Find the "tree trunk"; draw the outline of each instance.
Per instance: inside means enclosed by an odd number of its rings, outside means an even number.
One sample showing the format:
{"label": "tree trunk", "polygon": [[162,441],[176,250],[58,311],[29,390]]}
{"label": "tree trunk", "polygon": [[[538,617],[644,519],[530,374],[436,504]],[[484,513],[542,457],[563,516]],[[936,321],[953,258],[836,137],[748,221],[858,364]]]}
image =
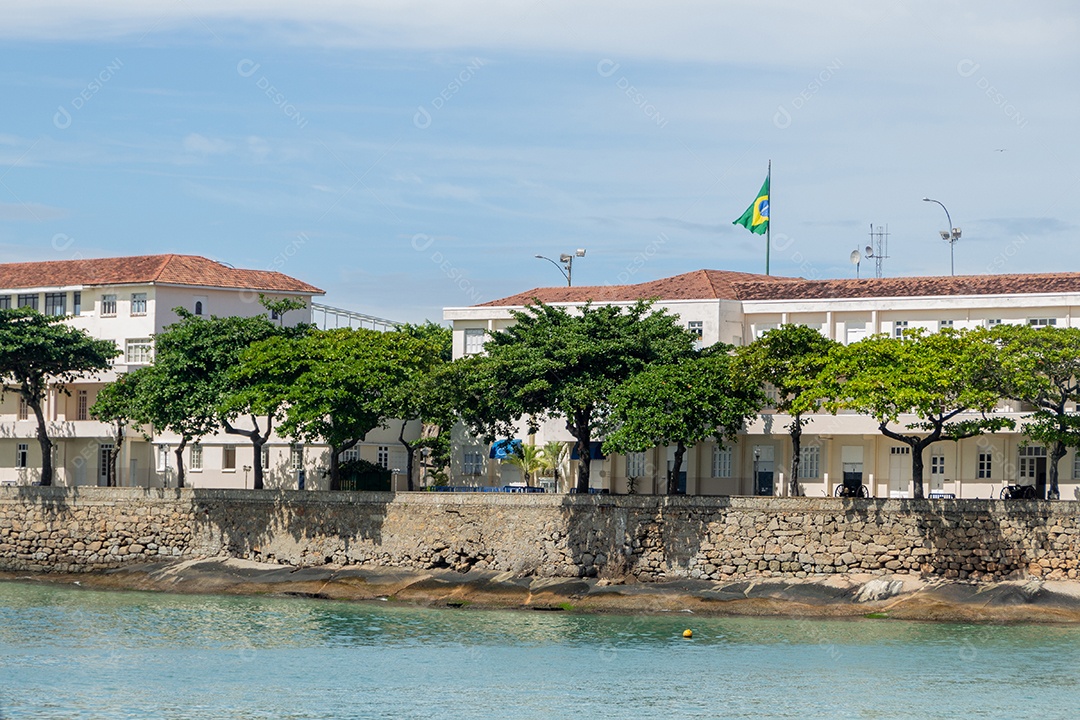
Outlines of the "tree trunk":
{"label": "tree trunk", "polygon": [[1067,448],[1063,441],[1056,441],[1052,446],[1049,458],[1048,469],[1049,494],[1045,494],[1045,488],[1037,488],[1037,495],[1039,499],[1059,499],[1060,495],[1059,488],[1059,464],[1061,460],[1067,452]]}
{"label": "tree trunk", "polygon": [[184,436],[174,452],[176,456],[177,466],[177,488],[185,488],[185,473],[183,459],[183,452],[189,439]]}
{"label": "tree trunk", "polygon": [[117,419],[114,429],[114,442],[113,447],[109,453],[109,464],[112,471],[112,476],[109,484],[115,486],[119,486],[119,462],[124,436],[125,423]]}
{"label": "tree trunk", "polygon": [[222,426],[227,434],[241,435],[248,438],[252,444],[254,455],[252,465],[254,472],[253,489],[264,489],[264,470],[262,464],[262,449],[268,439],[272,429],[272,415],[268,415],[267,427],[265,431],[260,431],[257,416],[252,413],[251,418],[253,429],[243,429],[234,427],[227,419],[222,418]]}
{"label": "tree trunk", "polygon": [[399,442],[403,445],[406,450],[406,459],[407,491],[414,491],[413,473],[414,467],[414,456],[415,446],[407,442],[404,437],[406,427],[409,421],[403,419],[399,435]]}
{"label": "tree trunk", "polygon": [[37,438],[41,449],[42,459],[40,485],[45,486],[51,486],[53,482],[54,471],[52,461],[52,442],[49,438],[42,408],[40,396],[33,395],[23,390],[22,396],[33,411],[37,422]]}
{"label": "tree trunk", "polygon": [[576,488],[578,493],[588,493],[590,486],[591,440],[591,408],[576,413],[572,423],[567,422],[567,428],[575,438],[579,457],[578,466],[578,475]]}
{"label": "tree trunk", "polygon": [[923,451],[926,445],[922,443],[917,442],[911,444],[912,462],[912,470],[913,498],[918,499],[924,498],[923,481],[923,472],[924,468],[923,455]]}
{"label": "tree trunk", "polygon": [[336,491],[340,490],[340,454],[346,448],[339,448],[331,446],[329,470],[329,490]]}
{"label": "tree trunk", "polygon": [[668,486],[667,491],[668,495],[674,495],[679,494],[678,487],[678,480],[682,465],[686,449],[685,443],[677,441],[674,457],[673,466],[668,475]]}
{"label": "tree trunk", "polygon": [[790,433],[792,445],[792,452],[788,492],[789,496],[796,497],[802,495],[799,483],[799,475],[801,459],[801,449],[802,421],[801,414],[794,414],[790,429]]}

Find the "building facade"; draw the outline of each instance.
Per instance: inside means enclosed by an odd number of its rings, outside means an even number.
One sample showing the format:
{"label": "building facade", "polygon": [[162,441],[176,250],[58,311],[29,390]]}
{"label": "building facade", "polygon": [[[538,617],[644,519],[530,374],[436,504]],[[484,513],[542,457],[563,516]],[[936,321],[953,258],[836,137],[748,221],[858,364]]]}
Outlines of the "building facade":
{"label": "building facade", "polygon": [[[482,351],[485,334],[507,328],[513,321],[511,313],[536,300],[572,308],[588,301],[628,306],[639,299],[654,300],[657,307],[674,314],[707,345],[718,342],[740,346],[785,323],[811,326],[829,338],[847,344],[877,333],[899,336],[912,329],[977,328],[1004,323],[1070,327],[1080,326],[1080,273],[900,278],[819,281],[710,270],[701,270],[657,281],[621,286],[541,288],[473,307],[446,308],[443,317],[453,323],[455,358]],[[884,437],[873,420],[855,413],[814,414],[803,433],[800,478],[806,496],[832,495],[847,473],[858,475],[874,497],[909,497],[912,491],[910,447]],[[680,484],[691,494],[784,494],[792,450],[787,431],[791,418],[767,409],[732,443],[702,443],[688,451]],[[997,497],[1004,484],[1032,484],[1047,472],[1047,449],[1011,430],[953,442],[937,442],[925,451],[924,492],[960,498]],[[632,477],[636,492],[664,492],[667,474],[675,449],[655,448],[647,452],[593,460],[592,484],[599,489],[626,493]],[[500,484],[507,469],[493,462],[480,442],[458,435],[452,474],[456,483]],[[1080,499],[1080,454],[1071,450],[1059,465],[1061,499]],[[572,441],[561,421],[549,421],[527,442]],[[1026,409],[1003,401],[996,412],[1019,423]],[[900,417],[902,425],[914,421],[914,417]],[[572,460],[563,477],[573,474]]]}
{"label": "building facade", "polygon": [[[260,294],[271,300],[294,298],[305,302],[305,309],[290,311],[282,320],[291,324],[326,321],[327,312],[313,318],[313,299],[324,294],[321,289],[278,272],[239,269],[195,255],[155,255],[132,257],[0,264],[0,308],[32,307],[48,315],[65,316],[67,323],[97,338],[113,340],[121,351],[109,371],[68,384],[65,393],[52,388],[43,404],[50,437],[54,442],[55,484],[73,486],[176,486],[176,437],[167,432],[126,430],[117,469],[107,461],[115,443],[113,427],[89,416],[99,390],[118,376],[154,361],[154,336],[179,319],[176,308],[184,308],[197,316],[252,316],[268,312],[260,302]],[[219,432],[185,448],[186,485],[193,487],[251,487],[254,448],[246,437]],[[41,459],[34,416],[15,391],[7,390],[0,403],[0,484],[30,484],[40,480]],[[273,435],[263,450],[266,487],[297,488],[303,475],[305,488],[326,487],[327,448],[321,445],[304,446]],[[403,448],[398,442],[398,426],[371,433],[364,443],[347,453],[404,472]],[[335,310],[334,325],[349,326],[348,312]]]}

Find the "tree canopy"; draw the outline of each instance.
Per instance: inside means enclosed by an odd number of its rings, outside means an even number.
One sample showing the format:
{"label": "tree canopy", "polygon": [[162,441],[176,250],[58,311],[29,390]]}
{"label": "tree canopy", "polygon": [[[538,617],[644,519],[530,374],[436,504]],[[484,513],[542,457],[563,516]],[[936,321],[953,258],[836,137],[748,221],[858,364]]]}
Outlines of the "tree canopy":
{"label": "tree canopy", "polygon": [[827,364],[830,352],[840,344],[825,337],[818,330],[802,325],[786,324],[767,331],[752,343],[739,349],[737,365],[739,371],[746,374],[762,385],[770,384],[776,393],[775,408],[778,412],[790,415],[791,419],[788,429],[792,444],[789,483],[789,495],[796,496],[801,494],[800,481],[801,438],[804,426],[810,421],[805,415],[818,411],[823,401],[819,389],[818,377]]}
{"label": "tree canopy", "polygon": [[[843,408],[866,414],[878,422],[881,434],[911,447],[913,496],[923,498],[923,451],[932,444],[944,440],[957,440],[1013,426],[1012,420],[990,415],[1000,398],[993,381],[995,346],[972,333],[946,329],[930,335],[920,330],[910,331],[901,338],[877,335],[849,345],[834,348],[820,378],[822,386],[819,391],[832,411]],[[915,422],[899,426],[903,415],[914,415]]]}
{"label": "tree canopy", "polygon": [[750,419],[754,417],[766,401],[759,384],[745,374],[737,372],[725,346],[713,346],[697,356],[645,368],[617,387],[610,397],[611,411],[606,423],[607,429],[604,451],[625,453],[646,450],[657,445],[675,445],[675,459],[667,479],[667,494],[675,494],[686,448],[713,437],[719,440],[734,438]]}
{"label": "tree canopy", "polygon": [[542,417],[561,417],[576,442],[579,460],[577,489],[586,492],[589,486],[591,441],[610,406],[609,397],[620,384],[650,365],[670,363],[692,356],[695,338],[681,326],[676,316],[652,309],[650,302],[638,302],[627,308],[610,305],[587,305],[574,310],[537,303],[512,313],[515,324],[491,335],[485,346],[486,354],[455,362],[457,379],[452,383],[458,395],[458,413],[472,428],[489,440],[500,434],[513,435],[515,423],[523,419],[534,431]]}
{"label": "tree canopy", "polygon": [[52,485],[54,477],[52,452],[53,442],[49,436],[42,405],[50,388],[66,393],[65,385],[81,377],[109,369],[110,363],[120,352],[113,341],[92,338],[86,332],[67,325],[64,317],[44,315],[30,308],[0,309],[0,377],[3,383],[3,391],[16,391],[34,414],[37,425],[37,437],[42,454],[41,485]]}

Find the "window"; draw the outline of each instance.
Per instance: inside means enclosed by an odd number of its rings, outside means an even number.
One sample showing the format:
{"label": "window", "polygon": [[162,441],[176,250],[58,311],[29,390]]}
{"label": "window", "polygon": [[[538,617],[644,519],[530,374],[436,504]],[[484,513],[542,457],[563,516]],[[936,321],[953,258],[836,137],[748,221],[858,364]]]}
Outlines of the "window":
{"label": "window", "polygon": [[193,471],[202,471],[203,467],[203,450],[201,445],[196,443],[190,447],[190,469]]}
{"label": "window", "polygon": [[465,355],[472,355],[481,353],[485,342],[486,330],[474,328],[469,328],[464,331],[465,346],[464,351]]}
{"label": "window", "polygon": [[18,308],[29,307],[37,311],[38,307],[38,295],[36,294],[22,294],[18,295]]}
{"label": "window", "polygon": [[73,315],[77,316],[81,314],[81,292],[76,290],[73,294]]}
{"label": "window", "polygon": [[1035,327],[1039,327],[1056,326],[1057,318],[1032,318],[1028,320],[1028,325]]}
{"label": "window", "polygon": [[931,455],[931,476],[943,476],[945,473],[945,457],[942,455]]}
{"label": "window", "polygon": [[985,326],[989,329],[1002,324],[1002,319],[987,319],[985,322]]}
{"label": "window", "polygon": [[899,321],[895,321],[893,325],[894,338],[903,338],[909,326],[908,321],[904,320]]}
{"label": "window", "polygon": [[989,452],[981,452],[978,454],[977,467],[977,479],[990,479],[992,476],[992,454]]}
{"label": "window", "polygon": [[194,296],[193,313],[198,316],[203,316],[206,309],[207,300],[206,296]]}
{"label": "window", "polygon": [[475,450],[466,450],[463,454],[463,474],[472,476],[481,475],[483,468],[483,454]]}
{"label": "window", "polygon": [[732,477],[732,460],[733,452],[731,446],[714,445],[713,451],[712,468],[712,476],[715,478],[728,478]]}
{"label": "window", "polygon": [[389,446],[377,446],[377,464],[385,469],[389,469]]}
{"label": "window", "polygon": [[101,296],[101,316],[115,316],[117,312],[117,296],[114,294],[109,294]]}
{"label": "window", "polygon": [[236,448],[233,446],[226,446],[222,448],[222,469],[228,471],[235,471],[236,467]]}
{"label": "window", "polygon": [[820,446],[805,446],[800,448],[800,476],[806,478],[820,478]]}
{"label": "window", "polygon": [[85,390],[78,390],[77,395],[76,420],[88,420],[88,392]]}
{"label": "window", "polygon": [[940,320],[938,323],[938,330],[951,329],[954,327],[954,321],[950,319],[951,320]]}
{"label": "window", "polygon": [[261,449],[261,464],[264,469],[268,468],[270,464],[270,448],[264,445]]}
{"label": "window", "polygon": [[777,325],[773,324],[761,324],[754,326],[754,337],[759,339],[767,332],[778,327]]}
{"label": "window", "polygon": [[1074,454],[1073,463],[1073,479],[1080,479],[1080,451],[1078,451]]}
{"label": "window", "polygon": [[389,469],[393,470],[396,473],[402,473],[405,471],[407,463],[407,457],[404,449],[396,447],[391,450],[390,457],[390,464]]}
{"label": "window", "polygon": [[646,472],[645,452],[631,452],[626,455],[627,463],[627,476],[637,478],[645,476]]}
{"label": "window", "polygon": [[130,313],[132,316],[145,315],[147,311],[147,293],[143,292],[144,293],[131,293],[131,302]]}
{"label": "window", "polygon": [[778,399],[778,395],[776,387],[770,383],[765,383],[763,390],[768,402],[768,407],[775,407]]}
{"label": "window", "polygon": [[19,400],[19,404],[17,414],[17,420],[27,420],[29,415],[29,409],[28,404],[24,398],[20,396]]}
{"label": "window", "polygon": [[153,346],[151,338],[126,339],[125,360],[127,364],[149,364],[152,360],[152,354]]}
{"label": "window", "polygon": [[290,469],[293,471],[300,471],[303,467],[303,445],[292,445],[290,448]]}
{"label": "window", "polygon": [[15,462],[15,467],[20,468],[24,468],[28,467],[28,443],[18,443],[17,446]]}
{"label": "window", "polygon": [[907,446],[898,446],[890,448],[890,455],[909,455],[911,451],[911,448]]}
{"label": "window", "polygon": [[51,316],[61,316],[66,315],[66,293],[45,293],[45,314]]}
{"label": "window", "polygon": [[2,295],[0,298],[0,309],[11,309],[11,295]]}
{"label": "window", "polygon": [[342,462],[356,462],[359,458],[359,448],[353,447],[342,452],[340,458]]}
{"label": "window", "polygon": [[156,467],[157,471],[162,472],[168,470],[168,447],[164,445],[157,446],[156,461]]}
{"label": "window", "polygon": [[703,321],[689,321],[687,325],[688,331],[697,338],[701,340],[703,336]]}

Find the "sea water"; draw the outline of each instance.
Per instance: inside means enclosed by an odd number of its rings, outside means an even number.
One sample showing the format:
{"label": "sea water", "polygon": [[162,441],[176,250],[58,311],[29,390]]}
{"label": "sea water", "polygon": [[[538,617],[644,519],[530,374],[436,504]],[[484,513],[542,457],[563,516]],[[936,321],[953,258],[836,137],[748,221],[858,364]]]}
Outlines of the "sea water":
{"label": "sea water", "polygon": [[288,598],[199,596],[94,591],[36,583],[0,583],[0,718],[172,719],[477,718],[1074,718],[1080,716],[1080,628],[1068,626],[1002,626],[920,623],[866,619],[842,621],[703,617],[681,612],[620,616],[555,612],[420,608],[389,603],[359,604]]}

